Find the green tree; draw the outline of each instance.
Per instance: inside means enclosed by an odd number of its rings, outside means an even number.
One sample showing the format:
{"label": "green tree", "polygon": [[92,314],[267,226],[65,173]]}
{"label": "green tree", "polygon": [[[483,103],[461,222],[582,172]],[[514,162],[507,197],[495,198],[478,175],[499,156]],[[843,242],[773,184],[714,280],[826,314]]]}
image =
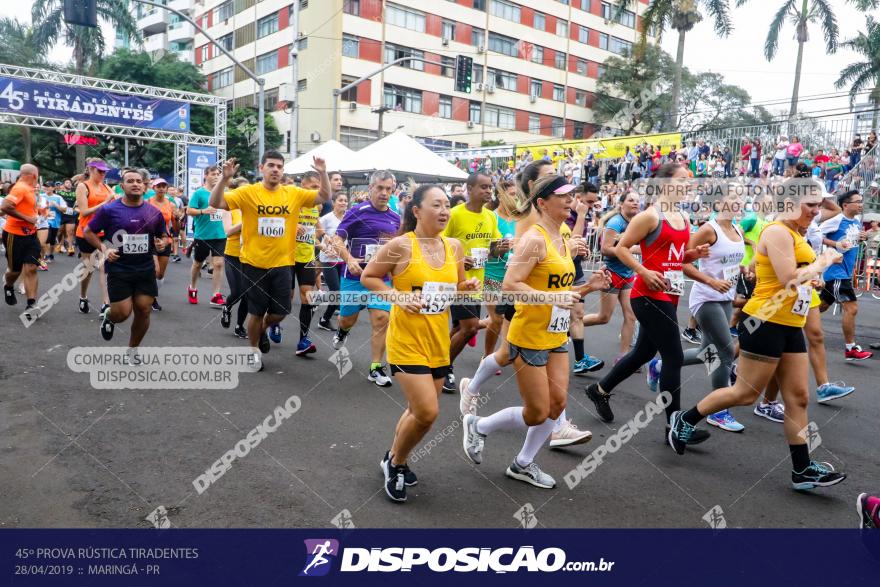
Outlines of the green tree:
{"label": "green tree", "polygon": [[878,115],[880,115],[880,22],[875,21],[873,17],[868,16],[866,23],[866,32],[859,32],[858,36],[840,43],[841,47],[852,50],[865,59],[851,63],[843,69],[835,83],[836,89],[841,89],[848,85],[850,89],[850,105],[854,104],[857,95],[869,89],[869,99],[873,105],[872,128],[876,129],[878,125]]}
{"label": "green tree", "polygon": [[[231,111],[227,118],[227,153],[230,158],[236,158],[242,171],[256,169],[258,162],[257,146],[258,142],[258,118],[256,108],[239,108]],[[264,134],[265,150],[277,149],[281,146],[283,138],[276,125],[273,117],[269,115],[265,117]]]}

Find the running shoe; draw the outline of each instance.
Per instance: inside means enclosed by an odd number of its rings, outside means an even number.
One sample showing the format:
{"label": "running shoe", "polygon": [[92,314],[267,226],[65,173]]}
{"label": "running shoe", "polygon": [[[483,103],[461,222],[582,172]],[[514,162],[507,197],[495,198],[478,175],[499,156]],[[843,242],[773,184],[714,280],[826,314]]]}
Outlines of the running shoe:
{"label": "running shoe", "polygon": [[575,363],[572,372],[576,375],[582,375],[586,373],[601,370],[604,366],[604,362],[600,359],[592,357],[586,353],[583,358]]}
{"label": "running shoe", "polygon": [[89,312],[89,303],[88,299],[84,298],[80,298],[78,308],[80,313],[84,314],[88,314]]}
{"label": "running shoe", "polygon": [[393,466],[390,460],[382,462],[382,467],[385,483],[384,483],[386,495],[394,502],[402,503],[407,501],[406,491],[405,474],[402,466]]}
{"label": "running shoe", "polygon": [[447,374],[442,387],[442,392],[448,394],[454,394],[456,390],[455,377],[452,370],[451,366]]}
{"label": "running shoe", "polygon": [[647,383],[650,391],[657,392],[662,368],[662,360],[655,357],[648,363],[648,367],[646,375]]}
{"label": "running shoe", "polygon": [[846,479],[846,474],[835,471],[833,467],[830,463],[811,461],[809,466],[801,472],[792,471],[792,485],[794,489],[800,491],[809,490],[819,487],[826,487],[838,484]]}
{"label": "running shoe", "polygon": [[670,417],[670,430],[667,436],[669,446],[679,455],[683,455],[693,433],[696,428],[683,420],[683,411],[675,411]]}
{"label": "running shoe", "polygon": [[188,286],[187,290],[188,294],[188,299],[189,303],[194,305],[198,303],[198,293],[197,289],[194,289]]}
{"label": "running shoe", "polygon": [[104,315],[108,312],[110,308],[110,304],[104,303],[106,304],[102,304],[101,309],[100,307],[99,315]]}
{"label": "running shoe", "polygon": [[299,341],[295,354],[298,356],[303,356],[317,352],[316,346],[307,338],[304,338]]}
{"label": "running shoe", "polygon": [[845,361],[859,361],[869,359],[873,356],[873,353],[869,351],[863,351],[859,345],[855,345],[850,349],[845,351]]}
{"label": "running shoe", "polygon": [[865,529],[875,529],[880,528],[880,498],[874,496],[870,496],[866,493],[863,493],[858,496],[856,505],[858,514],[860,519],[860,528]]}
{"label": "running shoe", "polygon": [[702,337],[699,329],[686,328],[682,332],[681,337],[686,341],[692,344],[696,344],[697,345],[701,344]]}
{"label": "running shoe", "polygon": [[[689,446],[699,445],[709,439],[711,435],[708,431],[695,427],[690,438],[686,444]],[[671,429],[668,425],[665,428],[663,440],[664,444],[668,442],[668,436]]]}
{"label": "running shoe", "polygon": [[535,462],[530,463],[528,466],[524,467],[519,466],[515,459],[507,469],[505,473],[508,477],[519,480],[540,488],[551,489],[555,488],[556,484],[555,480],[549,475],[543,472]]}
{"label": "running shoe", "polygon": [[333,332],[337,331],[332,325],[331,320],[325,320],[322,316],[318,322],[318,327],[323,330]]}
{"label": "running shoe", "polygon": [[110,321],[106,313],[103,317],[100,327],[100,331],[102,336],[105,341],[109,341],[113,338],[115,326],[114,323]]}
{"label": "running shoe", "polygon": [[387,376],[384,370],[384,367],[380,366],[369,371],[368,379],[376,385],[380,387],[390,387],[392,383],[391,379]]}
{"label": "running shoe", "polygon": [[17,300],[14,288],[13,286],[4,285],[4,293],[5,301],[7,305],[17,305]]}
{"label": "running shoe", "polygon": [[[418,484],[418,480],[416,475],[410,469],[405,462],[404,465],[400,466],[404,471],[404,481],[406,486],[409,487],[414,486]],[[390,451],[386,451],[380,464],[383,469],[390,460]]]}
{"label": "running shoe", "polygon": [[722,411],[709,415],[706,419],[708,424],[715,426],[729,432],[742,432],[745,427],[736,420],[728,410],[722,410]]}
{"label": "running shoe", "polygon": [[210,306],[215,307],[225,307],[225,300],[222,293],[218,292],[213,295],[210,301]]}
{"label": "running shoe", "polygon": [[482,463],[482,453],[486,436],[477,432],[476,425],[480,417],[468,414],[463,417],[462,425],[463,433],[463,447],[466,454],[470,460],[476,464]]}
{"label": "running shoe", "polygon": [[43,261],[42,261],[38,264],[37,269],[39,271],[48,271],[49,268],[48,268],[47,264]]}
{"label": "running shoe", "polygon": [[582,431],[570,420],[566,420],[558,432],[553,432],[550,437],[549,448],[561,448],[586,443],[590,441],[592,437],[592,433],[586,430]]}
{"label": "running shoe", "polygon": [[267,353],[271,350],[270,339],[265,331],[261,333],[260,338],[258,344],[258,348],[261,353]]}
{"label": "running shoe", "polygon": [[855,388],[851,386],[847,386],[841,381],[837,382],[827,383],[817,388],[816,392],[818,400],[817,400],[820,404],[829,402],[846,396],[855,391]]}
{"label": "running shoe", "polygon": [[785,414],[783,405],[776,401],[767,403],[759,402],[754,409],[754,414],[762,417],[777,423],[783,423]]}
{"label": "running shoe", "polygon": [[27,304],[24,313],[23,313],[25,318],[28,322],[32,322],[38,317],[39,317],[36,310],[36,306],[33,304]]}
{"label": "running shoe", "polygon": [[730,333],[731,337],[736,338],[738,337],[738,331],[737,327],[730,327]]}
{"label": "running shoe", "polygon": [[276,324],[269,327],[267,331],[269,339],[276,344],[281,344],[283,337],[282,328],[280,324]]}
{"label": "running shoe", "polygon": [[221,309],[220,326],[226,329],[230,327],[231,323],[231,308],[227,305],[223,305],[225,306]]}
{"label": "running shoe", "polygon": [[155,311],[162,311],[162,308],[157,298],[154,298],[154,300],[152,303],[152,310]]}
{"label": "running shoe", "polygon": [[180,263],[181,261],[181,257],[178,255],[176,254],[171,256],[171,262],[174,263]]}
{"label": "running shoe", "polygon": [[75,253],[74,249],[70,249],[67,254],[69,258],[70,257],[72,257],[76,254]]}
{"label": "running shoe", "polygon": [[343,347],[350,331],[339,329],[335,332],[333,339],[332,345],[334,349],[338,350]]}
{"label": "running shoe", "polygon": [[470,393],[468,387],[471,380],[470,378],[463,378],[459,381],[460,407],[460,411],[463,416],[470,414],[476,416],[477,414],[479,395]]}
{"label": "running shoe", "polygon": [[602,393],[599,389],[598,383],[593,383],[585,389],[586,395],[593,403],[601,420],[607,423],[613,422],[614,418],[613,410],[611,410],[609,401],[612,394],[608,393]]}
{"label": "running shoe", "polygon": [[233,331],[234,336],[241,339],[247,339],[248,337],[247,330],[242,326],[236,325]]}
{"label": "running shoe", "polygon": [[262,353],[257,352],[250,355],[249,364],[254,367],[254,372],[260,372],[264,370],[264,366],[262,360]]}

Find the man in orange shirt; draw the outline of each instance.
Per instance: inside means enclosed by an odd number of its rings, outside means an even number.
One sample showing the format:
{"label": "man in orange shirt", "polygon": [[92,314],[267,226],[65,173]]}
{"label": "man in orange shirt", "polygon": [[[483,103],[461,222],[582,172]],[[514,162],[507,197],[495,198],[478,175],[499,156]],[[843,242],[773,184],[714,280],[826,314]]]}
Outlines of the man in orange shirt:
{"label": "man in orange shirt", "polygon": [[9,305],[15,305],[17,301],[14,288],[15,281],[22,275],[27,297],[27,305],[26,312],[32,309],[36,303],[38,281],[36,270],[40,257],[41,249],[35,226],[37,221],[36,196],[35,186],[38,180],[38,168],[30,163],[21,166],[18,180],[0,206],[0,211],[8,216],[4,229],[3,240],[5,246],[8,266],[5,274],[4,289],[5,302]]}

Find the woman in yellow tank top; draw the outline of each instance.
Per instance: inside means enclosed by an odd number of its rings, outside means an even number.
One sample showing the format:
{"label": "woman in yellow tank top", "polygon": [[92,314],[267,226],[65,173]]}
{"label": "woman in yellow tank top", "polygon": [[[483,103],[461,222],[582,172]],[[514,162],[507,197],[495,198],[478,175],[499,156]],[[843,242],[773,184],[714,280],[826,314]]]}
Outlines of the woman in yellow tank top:
{"label": "woman in yellow tank top", "polygon": [[605,271],[595,273],[586,285],[573,289],[575,270],[569,245],[559,229],[570,214],[575,186],[568,184],[561,176],[550,175],[537,180],[525,207],[537,210],[538,220],[516,244],[504,279],[503,290],[520,296],[507,335],[510,357],[514,360],[518,385],[524,406],[504,409],[483,419],[468,412],[463,419],[463,446],[468,457],[477,464],[481,463],[484,440],[487,435],[502,430],[527,430],[524,446],[506,470],[506,475],[538,487],[549,489],[555,487],[555,480],[541,470],[534,461],[534,457],[549,437],[566,404],[569,376],[567,339],[571,318],[571,309],[586,292],[605,289],[611,284]]}
{"label": "woman in yellow tank top", "polygon": [[[440,236],[450,218],[449,200],[441,187],[434,185],[423,185],[416,189],[406,209],[401,227],[401,235],[384,244],[362,272],[361,283],[369,290],[394,295],[387,335],[387,355],[392,375],[396,376],[406,397],[408,405],[398,423],[390,451],[386,452],[381,462],[387,496],[394,502],[406,502],[406,487],[417,484],[417,479],[406,463],[409,454],[430,429],[439,412],[438,396],[449,369],[449,308],[453,293],[460,290],[476,290],[480,284],[476,278],[466,279],[464,267],[464,251],[460,241]],[[388,286],[382,279],[390,273],[392,286]]]}
{"label": "woman in yellow tank top", "polygon": [[840,260],[841,255],[833,249],[826,250],[818,256],[799,233],[807,228],[818,213],[822,198],[822,194],[787,189],[801,187],[790,181],[785,192],[801,194],[797,202],[786,198],[784,211],[778,215],[777,220],[764,228],[755,250],[755,270],[757,281],[752,297],[743,310],[745,315],[739,326],[740,358],[736,383],[729,387],[715,390],[690,410],[674,412],[670,419],[669,445],[679,454],[683,454],[694,427],[706,415],[735,406],[752,405],[776,373],[786,409],[784,427],[792,461],[792,485],[795,490],[806,490],[834,485],[844,480],[846,476],[829,465],[811,460],[805,431],[808,426],[808,359],[803,330],[816,287],[821,284],[821,275],[828,266]]}

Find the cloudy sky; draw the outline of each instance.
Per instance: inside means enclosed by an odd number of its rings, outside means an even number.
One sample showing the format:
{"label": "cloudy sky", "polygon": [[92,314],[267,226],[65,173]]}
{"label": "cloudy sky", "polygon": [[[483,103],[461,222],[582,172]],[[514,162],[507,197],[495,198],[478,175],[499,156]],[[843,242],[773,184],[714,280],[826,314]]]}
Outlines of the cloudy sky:
{"label": "cloudy sky", "polygon": [[[773,62],[767,62],[763,55],[763,48],[769,22],[783,0],[752,0],[749,4],[733,11],[734,33],[724,40],[716,35],[710,22],[706,19],[687,35],[684,64],[694,71],[711,71],[723,74],[728,82],[746,88],[755,103],[766,104],[771,111],[781,110],[787,112],[792,90],[797,49],[792,25],[786,25],[781,34],[777,56]],[[810,30],[810,42],[805,46],[804,63],[800,94],[802,102],[801,109],[807,111],[845,110],[848,106],[848,99],[844,97],[815,99],[809,97],[840,92],[832,86],[843,67],[857,59],[854,53],[842,50],[833,55],[827,55],[821,29],[814,25]],[[842,40],[855,36],[860,28],[864,28],[865,17],[844,0],[834,0]],[[12,16],[29,21],[31,2],[6,0],[0,7],[0,16]],[[49,54],[52,60],[60,62],[69,61],[70,50],[60,45]],[[673,31],[664,38],[663,47],[674,56],[678,37]],[[112,31],[105,30],[109,46],[112,46]],[[429,4],[441,0],[428,0]]]}

